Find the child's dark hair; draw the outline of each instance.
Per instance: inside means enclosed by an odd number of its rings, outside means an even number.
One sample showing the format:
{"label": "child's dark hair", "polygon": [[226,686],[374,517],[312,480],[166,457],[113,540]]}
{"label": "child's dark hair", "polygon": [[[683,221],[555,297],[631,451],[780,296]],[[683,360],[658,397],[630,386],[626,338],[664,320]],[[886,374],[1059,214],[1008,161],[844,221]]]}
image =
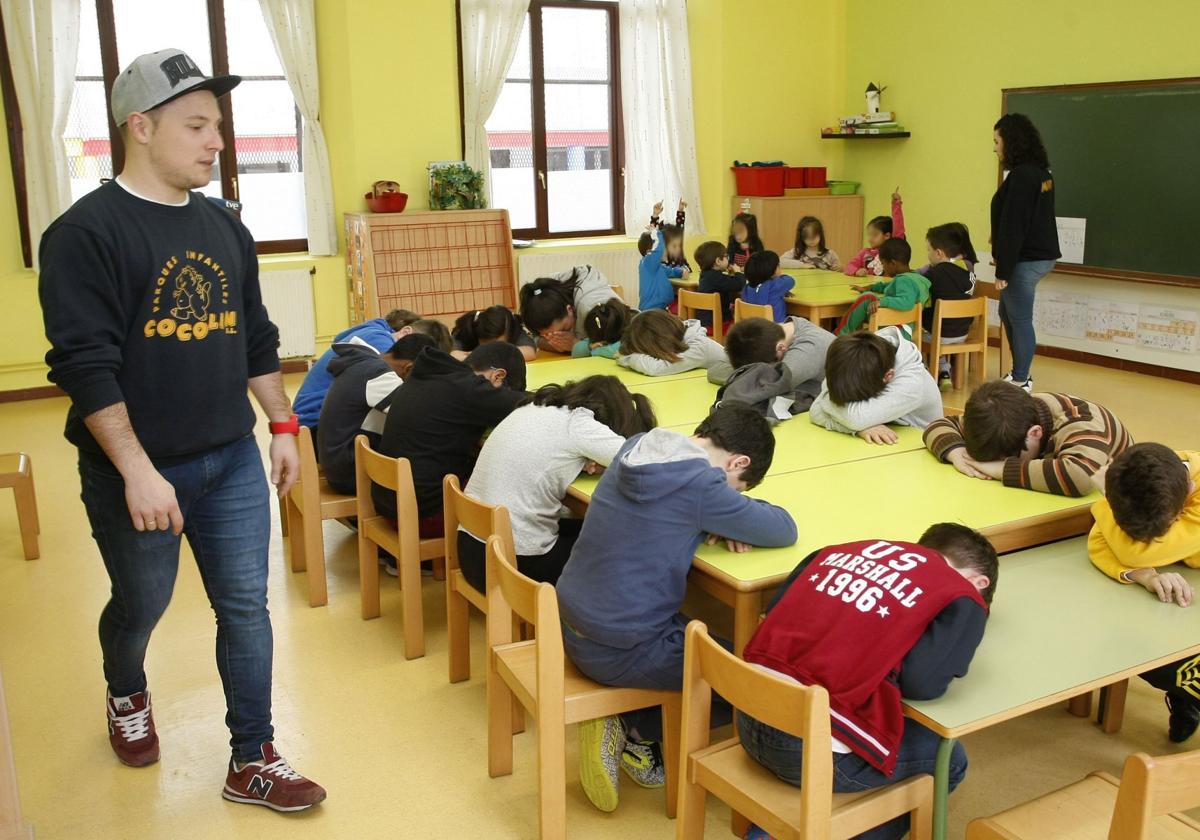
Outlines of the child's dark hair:
{"label": "child's dark hair", "polygon": [[638,241],[638,248],[640,255],[644,257],[653,250],[655,243],[655,237],[651,232],[647,231],[641,234]]}
{"label": "child's dark hair", "polygon": [[525,325],[535,333],[539,333],[549,327],[555,321],[566,316],[568,307],[574,306],[574,295],[578,282],[576,269],[568,280],[561,280],[551,277],[539,278],[521,288],[519,293],[520,315]]}
{"label": "child's dark hair", "polygon": [[912,255],[911,245],[903,238],[893,237],[883,242],[879,249],[878,256],[881,261],[889,261],[909,265]]}
{"label": "child's dark hair", "polygon": [[397,332],[407,326],[410,326],[421,319],[421,316],[414,312],[407,310],[399,309],[395,309],[388,312],[385,319],[393,332]]}
{"label": "child's dark hair", "polygon": [[867,226],[876,230],[885,235],[891,237],[893,230],[893,219],[889,216],[881,215],[873,218],[869,221]]}
{"label": "child's dark hair", "polygon": [[424,334],[414,332],[397,340],[387,352],[388,355],[397,360],[414,360],[425,347],[437,347],[434,339]]}
{"label": "child's dark hair", "polygon": [[717,260],[727,255],[727,248],[718,241],[712,240],[703,243],[697,247],[694,253],[694,258],[700,270],[705,271],[713,268]]}
{"label": "child's dark hair", "polygon": [[1018,456],[1024,450],[1026,438],[1030,428],[1040,424],[1036,400],[1020,386],[999,379],[981,385],[967,401],[962,419],[963,435],[967,451],[971,458],[981,462],[996,461]]}
{"label": "child's dark hair", "polygon": [[493,369],[501,369],[506,370],[505,385],[515,391],[524,391],[526,387],[526,362],[519,348],[511,343],[497,341],[479,345],[464,361],[476,373]]}
{"label": "child's dark hair", "polygon": [[873,398],[879,395],[886,388],[885,375],[895,367],[897,348],[892,343],[870,331],[858,331],[837,337],[828,348],[825,365],[826,385],[832,402],[840,406]]}
{"label": "child's dark hair", "polygon": [[440,321],[423,318],[409,325],[414,333],[418,333],[429,336],[434,341],[435,345],[439,350],[448,353],[453,350],[453,343],[449,329]]}
{"label": "child's dark hair", "polygon": [[991,604],[997,585],[999,564],[996,549],[981,533],[958,523],[940,523],[930,526],[918,540],[919,545],[938,551],[957,569],[967,568],[988,578],[990,584],[979,592],[986,604]]}
{"label": "child's dark hair", "polygon": [[746,227],[747,233],[746,243],[752,255],[765,249],[759,234],[757,219],[755,215],[748,213],[738,213],[731,222],[731,229],[727,247],[727,253],[737,253],[741,248],[741,244],[737,242],[732,230],[733,225],[740,222]]}
{"label": "child's dark hair", "polygon": [[664,241],[664,249],[668,247],[675,241],[684,238],[684,228],[677,225],[662,225],[659,229],[659,235],[663,237]]}
{"label": "child's dark hair", "polygon": [[1038,130],[1028,116],[1018,113],[1011,113],[1003,116],[995,123],[994,128],[1001,136],[1003,143],[1002,167],[1009,170],[1026,163],[1046,169],[1050,166],[1047,153]]}
{"label": "child's dark hair", "polygon": [[736,322],[727,333],[725,340],[725,349],[730,364],[735,370],[749,364],[758,362],[773,363],[777,361],[777,344],[785,338],[783,326],[765,318],[752,317]]}
{"label": "child's dark hair", "polygon": [[1149,543],[1165,534],[1183,510],[1189,494],[1189,472],[1181,462],[1180,456],[1166,446],[1156,443],[1143,443],[1132,446],[1114,459],[1108,469],[1105,484],[1105,493],[1117,525],[1135,541]]}
{"label": "child's dark hair", "polygon": [[794,259],[799,259],[806,253],[807,247],[805,240],[806,236],[811,229],[820,239],[817,247],[819,255],[824,255],[828,249],[826,245],[825,235],[821,221],[813,216],[805,216],[800,219],[797,226],[793,252]]}
{"label": "child's dark hair", "polygon": [[597,421],[608,427],[617,434],[627,438],[654,428],[657,423],[650,401],[643,393],[632,394],[616,376],[596,375],[562,385],[552,384],[544,386],[534,393],[532,403],[539,406],[574,408],[584,408],[590,410]]}
{"label": "child's dark hair", "polygon": [[974,264],[978,262],[978,258],[973,246],[967,226],[958,222],[952,222],[932,227],[927,231],[926,238],[931,247],[942,252],[952,259],[960,256],[969,263]]}
{"label": "child's dark hair", "polygon": [[461,345],[462,349],[469,352],[484,343],[499,340],[514,342],[521,330],[520,322],[516,315],[506,307],[499,305],[494,305],[485,309],[466,312],[456,320],[451,336]]}
{"label": "child's dark hair", "polygon": [[750,458],[750,464],[742,471],[741,480],[750,488],[757,486],[762,480],[771,466],[775,447],[775,439],[769,423],[758,411],[745,404],[731,401],[722,401],[696,428],[693,434],[698,437],[707,439],[721,449],[735,455],[744,455]]}
{"label": "child's dark hair", "polygon": [[607,345],[620,341],[637,312],[615,297],[592,308],[586,315],[585,329],[589,343],[601,343]]}
{"label": "child's dark hair", "polygon": [[774,276],[780,265],[780,258],[776,252],[764,250],[752,254],[748,259],[744,267],[744,272],[747,285],[757,287]]}
{"label": "child's dark hair", "polygon": [[676,362],[688,346],[684,339],[686,327],[677,317],[664,310],[648,310],[639,313],[632,319],[621,340],[620,354],[625,355],[640,353],[671,363]]}

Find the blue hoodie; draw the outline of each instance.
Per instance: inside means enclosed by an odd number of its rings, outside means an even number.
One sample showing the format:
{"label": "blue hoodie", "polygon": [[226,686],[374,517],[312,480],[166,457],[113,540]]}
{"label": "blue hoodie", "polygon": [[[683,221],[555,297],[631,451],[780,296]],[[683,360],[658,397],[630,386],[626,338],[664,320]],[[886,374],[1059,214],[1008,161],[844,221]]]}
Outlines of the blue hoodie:
{"label": "blue hoodie", "polygon": [[741,297],[747,303],[759,305],[769,305],[773,308],[774,320],[778,323],[784,323],[787,319],[786,297],[795,285],[795,279],[787,275],[781,275],[766,280],[754,287],[748,283],[742,290]]}
{"label": "blue hoodie", "polygon": [[665,248],[665,236],[659,231],[653,231],[656,241],[655,247],[641,258],[639,265],[639,310],[664,309],[676,298],[670,279],[681,277],[683,273],[682,267],[669,266],[662,261]]}
{"label": "blue hoodie", "polygon": [[556,587],[562,619],[579,633],[598,644],[627,650],[669,631],[682,605],[693,558],[706,532],[764,547],[782,547],[794,544],[798,534],[792,517],[782,508],[746,496],[730,487],[723,471],[710,465],[705,451],[687,436],[662,428],[629,438],[605,473],[592,496],[582,530]]}
{"label": "blue hoodie", "polygon": [[298,416],[300,425],[312,428],[317,426],[321,408],[333,378],[328,369],[328,365],[335,355],[332,345],[348,342],[353,337],[357,337],[380,353],[387,352],[395,343],[394,333],[385,318],[376,318],[351,327],[336,335],[329,350],[319,357],[307,373],[294,400],[292,408]]}

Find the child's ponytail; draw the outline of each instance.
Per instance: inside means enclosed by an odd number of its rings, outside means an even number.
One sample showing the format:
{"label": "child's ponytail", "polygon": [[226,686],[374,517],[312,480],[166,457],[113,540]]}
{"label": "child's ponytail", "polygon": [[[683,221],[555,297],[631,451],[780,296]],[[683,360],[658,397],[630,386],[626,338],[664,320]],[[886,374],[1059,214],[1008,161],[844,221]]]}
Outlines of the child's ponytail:
{"label": "child's ponytail", "polygon": [[607,345],[620,341],[636,312],[617,298],[613,298],[592,308],[586,315],[585,329],[589,343]]}
{"label": "child's ponytail", "polygon": [[498,340],[513,342],[521,328],[517,317],[506,306],[494,305],[486,309],[468,311],[456,320],[452,334],[454,339],[461,345],[461,349],[469,352],[475,349],[481,344]]}

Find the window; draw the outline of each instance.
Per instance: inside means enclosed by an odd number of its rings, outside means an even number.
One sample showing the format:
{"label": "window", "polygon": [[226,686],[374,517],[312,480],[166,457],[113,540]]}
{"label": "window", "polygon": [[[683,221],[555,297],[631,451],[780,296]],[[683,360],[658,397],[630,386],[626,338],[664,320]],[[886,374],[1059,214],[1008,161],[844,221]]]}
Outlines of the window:
{"label": "window", "polygon": [[[259,254],[307,250],[306,214],[301,166],[301,120],[256,0],[174,0],[171,5],[171,43],[162,41],[162,0],[82,0],[79,47],[74,93],[64,136],[73,201],[81,197],[121,170],[125,155],[119,131],[109,116],[109,93],[117,72],[137,55],[170,46],[185,50],[207,74],[240,74],[244,81],[223,101],[225,149],[214,166],[210,183],[198,191],[208,195],[242,201],[241,217],[256,239]],[[28,240],[24,190],[18,186],[18,201],[24,239]],[[10,145],[16,105],[6,94],[5,105],[9,113]],[[11,78],[6,65],[0,68],[7,86]],[[14,177],[20,163],[14,158]]]}
{"label": "window", "polygon": [[618,30],[616,2],[600,0],[532,0],[518,48],[496,106],[486,124],[492,169],[491,206],[508,209],[515,234],[542,238],[623,233]]}

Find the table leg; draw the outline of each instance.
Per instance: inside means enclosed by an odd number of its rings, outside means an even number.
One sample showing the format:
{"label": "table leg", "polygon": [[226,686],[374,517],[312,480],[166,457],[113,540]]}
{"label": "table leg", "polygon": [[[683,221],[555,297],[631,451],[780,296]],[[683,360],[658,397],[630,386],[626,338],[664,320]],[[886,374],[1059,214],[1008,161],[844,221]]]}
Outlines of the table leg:
{"label": "table leg", "polygon": [[758,626],[762,607],[762,592],[758,591],[751,592],[737,592],[734,597],[734,653],[740,657],[743,650]]}
{"label": "table leg", "polygon": [[1068,702],[1068,711],[1073,715],[1079,717],[1089,717],[1092,709],[1092,692],[1088,692],[1071,698]]}
{"label": "table leg", "polygon": [[944,737],[940,742],[936,757],[934,779],[934,785],[933,840],[945,840],[947,833],[950,759],[957,740]]}

